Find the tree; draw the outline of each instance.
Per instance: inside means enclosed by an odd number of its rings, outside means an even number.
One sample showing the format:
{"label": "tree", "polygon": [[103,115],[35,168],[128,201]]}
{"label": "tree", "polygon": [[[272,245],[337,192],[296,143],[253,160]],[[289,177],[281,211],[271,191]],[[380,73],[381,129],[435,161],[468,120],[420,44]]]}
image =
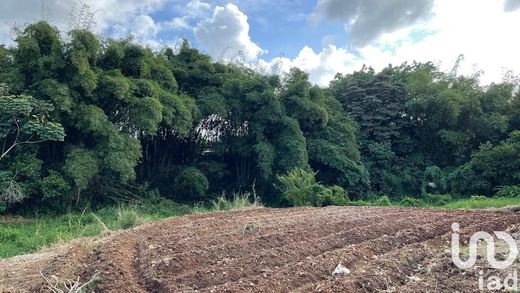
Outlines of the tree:
{"label": "tree", "polygon": [[404,76],[409,68],[405,66],[396,68],[389,66],[379,73],[375,73],[373,69],[364,67],[362,70],[346,76],[339,75],[332,81],[329,89],[341,103],[345,112],[355,120],[359,127],[358,139],[360,146],[361,155],[370,175],[370,187],[366,188],[376,192],[387,193],[403,192],[397,177],[405,177],[397,174],[403,170],[395,170],[399,157],[406,155],[410,152],[410,120],[406,111],[406,104],[409,99],[404,83]]}
{"label": "tree", "polygon": [[316,170],[320,170],[317,175],[318,179],[327,184],[338,185],[346,189],[354,196],[359,196],[365,191],[369,184],[369,179],[365,167],[361,162],[361,158],[358,148],[356,135],[357,131],[355,122],[341,110],[341,105],[338,101],[316,86],[312,86],[308,79],[308,75],[299,69],[292,69],[290,73],[286,78],[281,93],[281,97],[288,115],[297,119],[305,137],[310,166]]}
{"label": "tree", "polygon": [[36,187],[38,174],[41,168],[41,161],[36,158],[35,154],[41,144],[47,141],[63,141],[65,135],[63,127],[58,123],[48,121],[48,116],[54,107],[48,103],[37,100],[29,96],[0,96],[0,143],[2,147],[0,155],[0,204],[6,208],[12,203],[19,202],[30,196]]}
{"label": "tree", "polygon": [[8,156],[11,152],[24,145],[36,144],[48,141],[63,141],[65,136],[63,127],[58,123],[48,121],[48,115],[53,109],[52,105],[43,101],[37,100],[29,96],[0,96],[0,141],[2,148],[0,155],[0,161]]}
{"label": "tree", "polygon": [[[495,146],[488,144],[484,144],[473,156],[469,163],[473,170],[489,183],[492,188],[504,185],[516,185],[520,184],[520,131],[515,131],[510,134],[509,138],[503,141],[499,144]],[[486,190],[486,194],[490,194],[492,190]]]}

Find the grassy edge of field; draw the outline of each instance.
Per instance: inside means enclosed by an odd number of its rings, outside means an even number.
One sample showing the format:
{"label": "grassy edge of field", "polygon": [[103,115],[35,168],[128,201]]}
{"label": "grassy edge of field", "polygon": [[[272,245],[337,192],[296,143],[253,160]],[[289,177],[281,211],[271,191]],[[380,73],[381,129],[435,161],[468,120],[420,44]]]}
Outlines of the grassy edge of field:
{"label": "grassy edge of field", "polygon": [[520,207],[520,197],[470,197],[472,198],[461,199],[452,201],[442,207],[449,209],[484,209],[493,208],[516,207]]}
{"label": "grassy edge of field", "polygon": [[[223,196],[212,201],[207,205],[200,204],[193,206],[184,205],[165,200],[137,205],[113,206],[103,208],[94,212],[86,211],[71,213],[59,216],[46,216],[29,219],[19,219],[12,222],[0,222],[0,259],[33,252],[56,244],[60,244],[76,238],[95,236],[106,230],[118,230],[131,228],[140,224],[188,214],[215,211],[222,211],[261,206],[256,197],[252,198],[248,195],[236,195],[231,199],[227,199]],[[473,197],[463,199],[453,200],[447,203],[434,204],[419,200],[394,202],[389,200],[359,201],[352,201],[348,205],[357,206],[369,206],[418,207],[454,209],[475,209],[500,208],[514,206],[520,206],[520,198],[516,197]]]}
{"label": "grassy edge of field", "polygon": [[106,207],[96,211],[73,212],[58,216],[43,216],[32,218],[13,218],[0,219],[0,259],[33,252],[58,244],[62,244],[75,238],[96,236],[107,230],[115,230],[128,229],[144,223],[165,219],[171,217],[197,213],[203,213],[213,211],[222,211],[258,207],[262,207],[257,198],[246,195],[236,195],[230,199],[222,196],[206,204],[188,205],[179,204],[169,200],[162,200],[155,202],[143,202],[139,204],[112,206]]}

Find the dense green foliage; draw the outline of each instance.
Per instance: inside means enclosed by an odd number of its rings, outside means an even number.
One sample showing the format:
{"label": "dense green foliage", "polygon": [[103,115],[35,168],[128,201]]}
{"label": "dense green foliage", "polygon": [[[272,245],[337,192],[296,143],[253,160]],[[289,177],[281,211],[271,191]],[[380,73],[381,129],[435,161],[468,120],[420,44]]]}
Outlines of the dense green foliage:
{"label": "dense green foliage", "polygon": [[484,87],[479,85],[478,77],[456,77],[442,73],[431,64],[389,66],[378,73],[368,67],[347,75],[338,74],[327,89],[310,84],[307,73],[294,69],[282,77],[263,75],[245,67],[218,63],[184,43],[177,52],[171,49],[155,52],[134,43],[131,39],[115,40],[100,39],[88,31],[74,30],[64,39],[56,29],[43,21],[28,26],[17,35],[15,47],[0,47],[0,140],[2,147],[0,162],[0,207],[14,213],[75,210],[88,206],[95,208],[118,202],[128,203],[160,195],[176,201],[191,202],[209,201],[222,194],[253,191],[259,194],[264,203],[272,205],[311,205],[345,204],[347,192],[351,199],[373,199],[386,195],[382,203],[402,200],[409,205],[418,205],[409,194],[427,201],[443,200],[432,196],[451,194],[456,197],[474,194],[493,195],[497,187],[520,185],[520,98],[517,84],[505,82]]}
{"label": "dense green foliage", "polygon": [[346,205],[348,202],[348,197],[343,188],[336,186],[328,187],[316,182],[315,173],[303,170],[303,169],[296,168],[288,172],[288,174],[278,176],[279,188],[286,200],[293,206],[309,206]]}
{"label": "dense green foliage", "polygon": [[497,197],[515,197],[520,198],[520,186],[500,186],[496,194]]}
{"label": "dense green foliage", "polygon": [[511,82],[505,82],[484,87],[479,85],[478,76],[468,77],[454,77],[440,72],[431,64],[405,64],[398,67],[389,66],[378,74],[368,67],[347,76],[339,75],[331,83],[329,91],[341,101],[345,110],[354,117],[360,127],[359,142],[363,161],[370,174],[371,186],[370,191],[400,197],[406,194],[451,193],[457,196],[467,196],[471,194],[492,195],[496,187],[503,184],[519,184],[518,159],[520,153],[515,140],[515,132],[519,127],[517,119],[520,112],[518,85]]}

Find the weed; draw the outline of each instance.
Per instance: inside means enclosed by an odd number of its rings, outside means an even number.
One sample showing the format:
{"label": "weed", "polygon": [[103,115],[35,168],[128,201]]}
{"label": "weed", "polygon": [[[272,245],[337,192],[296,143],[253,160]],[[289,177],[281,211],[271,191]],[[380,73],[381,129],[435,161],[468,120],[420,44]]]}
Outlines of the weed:
{"label": "weed", "polygon": [[470,198],[462,199],[451,202],[442,207],[450,209],[473,209],[496,208],[500,208],[510,206],[520,206],[520,198],[516,197],[511,198],[507,197],[495,197],[491,198],[485,197],[472,197]]}
{"label": "weed", "polygon": [[497,197],[520,197],[520,186],[501,186],[498,188],[498,192],[496,194]]}
{"label": "weed", "polygon": [[99,283],[101,279],[97,273],[88,281],[82,284],[79,277],[73,280],[71,279],[60,279],[53,275],[47,277],[42,273],[40,273],[42,277],[47,283],[47,288],[50,292],[57,293],[81,293],[86,292],[98,283]]}
{"label": "weed", "polygon": [[424,202],[423,202],[419,199],[406,196],[408,197],[404,197],[399,203],[399,205],[406,207],[421,207],[425,206]]}
{"label": "weed", "polygon": [[248,193],[234,193],[232,199],[228,199],[224,192],[221,196],[211,201],[211,210],[227,211],[229,210],[250,208],[261,207],[262,205],[259,200],[259,199],[256,195]]}
{"label": "weed", "polygon": [[[140,205],[122,206],[112,206],[103,208],[94,212],[84,210],[80,212],[67,214],[59,216],[47,216],[21,221],[6,222],[0,225],[0,259],[31,252],[76,238],[94,236],[110,230],[127,229],[146,222],[193,213],[208,212],[214,210],[215,206],[206,206],[199,204],[193,207],[178,204],[166,199],[157,199],[152,201],[143,201]],[[257,197],[253,195],[245,194],[239,195],[235,194],[232,200],[220,200],[220,210],[227,210],[239,208],[246,208],[250,206],[257,207],[261,206]]]}
{"label": "weed", "polygon": [[256,231],[257,234],[261,232],[260,231],[261,226],[259,224],[253,223],[248,223],[241,229],[242,235],[244,235],[249,232]]}
{"label": "weed", "polygon": [[134,209],[136,208],[125,208],[119,207],[117,210],[117,214],[116,218],[115,227],[117,229],[127,229],[132,228],[136,226],[145,222],[145,221],[141,215]]}

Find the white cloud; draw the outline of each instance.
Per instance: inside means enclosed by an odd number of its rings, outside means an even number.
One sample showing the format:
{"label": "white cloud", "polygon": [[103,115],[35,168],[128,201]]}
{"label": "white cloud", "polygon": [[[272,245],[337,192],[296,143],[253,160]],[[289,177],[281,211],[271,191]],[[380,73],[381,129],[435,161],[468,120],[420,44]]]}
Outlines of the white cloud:
{"label": "white cloud", "polygon": [[171,29],[176,30],[185,29],[189,29],[190,27],[185,18],[179,17],[175,18],[174,18],[164,24],[165,27]]}
{"label": "white cloud", "polygon": [[[125,24],[130,22],[136,17],[140,15],[147,15],[162,8],[167,2],[167,0],[84,0],[84,2],[90,6],[92,10],[96,12],[96,20],[100,22],[102,30],[108,28],[114,24]],[[60,0],[54,0],[52,1],[60,2]]]}
{"label": "white cloud", "polygon": [[[168,0],[78,0],[74,1],[60,0],[45,0],[41,2],[34,0],[2,0],[0,12],[0,42],[9,44],[13,42],[10,33],[10,29],[14,24],[21,25],[34,22],[43,19],[58,27],[61,31],[67,31],[73,28],[78,19],[78,15],[74,15],[80,11],[83,4],[88,5],[90,11],[94,13],[94,20],[97,25],[97,29],[101,32],[112,31],[119,32],[134,28],[136,34],[156,34],[156,26],[147,19],[149,13],[156,11],[164,6]],[[145,25],[144,29],[141,28],[140,24]]]}
{"label": "white cloud", "polygon": [[[517,36],[517,29],[520,25],[520,11],[505,12],[500,2],[481,0],[461,0],[457,1],[443,0],[437,0],[434,10],[436,16],[430,23],[411,28],[406,31],[399,31],[381,37],[378,44],[370,45],[359,50],[363,60],[379,69],[390,63],[399,64],[405,61],[435,61],[441,64],[441,69],[446,71],[450,70],[459,54],[464,54],[465,58],[458,73],[467,74],[473,74],[476,69],[485,71],[481,81],[485,84],[501,80],[504,69],[511,69],[520,73],[520,60],[517,55],[520,50],[520,40]],[[413,39],[410,34],[414,29],[420,31],[426,30],[432,32],[419,41]],[[389,43],[394,44],[394,50],[385,50]]]}
{"label": "white cloud", "polygon": [[326,86],[334,77],[339,72],[350,72],[362,65],[362,60],[343,48],[338,48],[333,45],[326,45],[320,52],[316,53],[312,48],[305,46],[293,60],[285,57],[279,57],[275,58],[269,62],[263,61],[259,62],[259,66],[262,71],[275,74],[288,72],[292,67],[296,67],[308,73],[310,81],[321,86]]}
{"label": "white cloud", "polygon": [[310,19],[316,22],[322,19],[341,21],[344,22],[349,35],[349,44],[357,47],[366,45],[378,37],[382,34],[413,24],[420,20],[427,19],[431,14],[431,9],[435,0],[415,0],[411,1],[405,0],[342,0],[319,0]]}
{"label": "white cloud", "polygon": [[175,17],[170,20],[163,23],[163,29],[180,30],[194,29],[190,23],[197,20],[208,18],[211,16],[211,7],[208,3],[198,0],[190,0],[190,1],[182,5],[175,6],[175,9],[181,13],[181,17]]}
{"label": "white cloud", "polygon": [[433,9],[434,16],[431,21],[419,23],[387,33],[381,35],[369,44],[358,49],[355,54],[343,48],[327,45],[318,53],[305,46],[294,59],[282,58],[276,58],[270,62],[261,62],[262,67],[271,72],[281,71],[286,73],[290,67],[296,66],[309,73],[311,81],[324,86],[333,78],[336,72],[349,73],[360,69],[363,64],[374,67],[377,71],[390,64],[397,65],[407,61],[432,62],[440,65],[440,69],[447,72],[451,70],[459,54],[464,54],[464,59],[458,71],[459,74],[470,75],[480,70],[485,71],[480,80],[484,85],[493,82],[500,82],[505,71],[510,70],[520,73],[520,59],[517,54],[520,50],[520,41],[517,31],[520,26],[520,10],[512,11],[505,11],[502,2],[482,0],[437,0]]}
{"label": "white cloud", "polygon": [[71,5],[63,1],[55,1],[48,4],[43,7],[40,5],[40,1],[18,0],[2,0],[0,6],[0,43],[5,44],[11,44],[13,40],[14,36],[11,31],[14,26],[20,26],[43,19],[51,20],[56,24],[62,26],[66,25],[67,12],[71,9]]}
{"label": "white cloud", "polygon": [[251,60],[256,58],[265,52],[259,46],[250,39],[249,32],[249,26],[247,16],[234,4],[229,3],[223,7],[216,6],[211,18],[201,21],[194,30],[196,37],[201,44],[205,46],[211,56],[216,59],[232,60],[238,56],[243,54],[246,59]]}
{"label": "white cloud", "polygon": [[519,9],[520,7],[520,0],[505,0],[504,3],[504,10],[507,12],[513,11]]}
{"label": "white cloud", "polygon": [[203,2],[199,0],[192,0],[186,5],[187,7],[187,8],[193,12],[197,12],[210,10],[211,8],[211,6],[207,3]]}
{"label": "white cloud", "polygon": [[160,28],[150,16],[146,15],[139,15],[133,19],[130,29],[131,32],[140,37],[147,38],[154,38],[160,30]]}

